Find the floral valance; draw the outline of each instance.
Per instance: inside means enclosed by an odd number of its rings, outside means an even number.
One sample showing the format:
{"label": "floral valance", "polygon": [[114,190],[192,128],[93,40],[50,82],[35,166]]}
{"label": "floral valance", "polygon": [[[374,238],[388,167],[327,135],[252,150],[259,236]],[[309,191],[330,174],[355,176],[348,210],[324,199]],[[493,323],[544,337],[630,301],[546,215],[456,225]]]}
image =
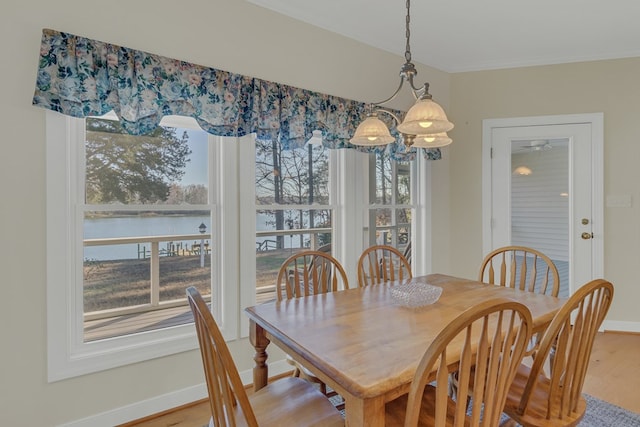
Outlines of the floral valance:
{"label": "floral valance", "polygon": [[[301,146],[311,138],[313,130],[321,130],[324,145],[330,148],[360,148],[347,142],[366,113],[364,103],[189,63],[49,29],[44,29],[41,43],[39,68],[33,101],[34,105],[79,118],[103,115],[113,110],[119,118],[125,130],[133,134],[145,134],[156,128],[164,115],[181,115],[195,118],[204,131],[221,136],[243,136],[254,132],[259,139],[277,140],[287,149]],[[415,156],[415,149],[406,152],[397,132],[392,127],[392,133],[397,136],[399,142],[386,146],[393,158],[407,160]],[[433,160],[441,158],[440,149],[424,150],[426,157]]]}

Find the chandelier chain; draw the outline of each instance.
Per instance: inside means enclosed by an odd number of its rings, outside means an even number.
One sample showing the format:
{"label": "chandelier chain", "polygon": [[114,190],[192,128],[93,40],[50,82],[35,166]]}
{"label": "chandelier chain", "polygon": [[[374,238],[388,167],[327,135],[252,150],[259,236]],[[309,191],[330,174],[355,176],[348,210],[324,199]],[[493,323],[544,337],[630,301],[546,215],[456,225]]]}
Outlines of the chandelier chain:
{"label": "chandelier chain", "polygon": [[[446,146],[452,142],[446,133],[453,128],[453,123],[449,122],[442,108],[432,100],[428,82],[417,88],[414,83],[414,78],[417,74],[416,66],[411,62],[410,37],[410,0],[406,0],[405,36],[406,35],[405,61],[399,73],[400,80],[396,90],[391,96],[380,102],[369,103],[366,108],[367,118],[360,123],[350,141],[353,145],[376,146],[390,144],[397,139],[390,134],[388,125],[378,118],[378,113],[383,113],[390,116],[396,124],[396,129],[401,135],[401,139],[406,147],[435,148]],[[405,113],[403,118],[396,116],[395,111],[383,106],[398,95],[406,80],[416,101],[412,107]]]}
{"label": "chandelier chain", "polygon": [[406,0],[406,7],[407,11],[406,18],[406,41],[405,60],[408,62],[412,61],[411,60],[410,41],[410,0]]}

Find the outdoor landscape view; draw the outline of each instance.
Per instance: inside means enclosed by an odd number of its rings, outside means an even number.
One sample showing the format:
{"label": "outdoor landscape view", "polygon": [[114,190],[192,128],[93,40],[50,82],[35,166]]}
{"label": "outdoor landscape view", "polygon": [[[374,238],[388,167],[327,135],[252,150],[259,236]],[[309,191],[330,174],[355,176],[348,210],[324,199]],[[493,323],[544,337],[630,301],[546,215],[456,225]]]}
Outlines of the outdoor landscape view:
{"label": "outdoor landscape view", "polygon": [[[174,127],[159,127],[150,135],[137,136],[126,133],[116,120],[92,118],[86,120],[85,163],[85,178],[83,284],[85,323],[152,310],[186,304],[184,289],[194,284],[204,296],[211,294],[211,258],[216,236],[211,234],[215,201],[210,189],[210,176],[216,176],[211,163],[209,135],[200,130]],[[268,141],[256,141],[255,175],[256,203],[256,230],[255,245],[258,298],[269,298],[260,289],[272,290],[279,265],[295,250],[329,244],[331,240],[331,215],[328,178],[329,162],[328,151],[319,144],[306,144],[298,149],[282,150],[281,144]],[[272,205],[300,206],[300,209],[279,209]]]}

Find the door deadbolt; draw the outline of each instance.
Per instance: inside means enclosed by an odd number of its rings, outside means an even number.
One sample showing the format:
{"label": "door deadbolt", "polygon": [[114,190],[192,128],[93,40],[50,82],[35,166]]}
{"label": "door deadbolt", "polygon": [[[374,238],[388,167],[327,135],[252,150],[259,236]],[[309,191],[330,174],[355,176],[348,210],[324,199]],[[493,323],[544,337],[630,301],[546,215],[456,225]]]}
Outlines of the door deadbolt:
{"label": "door deadbolt", "polygon": [[583,225],[588,225],[589,223],[589,219],[585,218],[582,218],[581,223]]}
{"label": "door deadbolt", "polygon": [[584,231],[581,235],[581,238],[585,240],[588,240],[593,238],[594,237],[593,233],[585,232]]}

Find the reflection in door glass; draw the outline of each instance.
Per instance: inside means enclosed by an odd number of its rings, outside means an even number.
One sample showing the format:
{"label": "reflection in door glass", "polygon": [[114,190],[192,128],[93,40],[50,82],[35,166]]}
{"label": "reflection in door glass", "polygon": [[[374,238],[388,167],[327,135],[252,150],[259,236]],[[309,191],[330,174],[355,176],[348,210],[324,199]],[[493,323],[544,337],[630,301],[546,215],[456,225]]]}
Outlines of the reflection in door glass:
{"label": "reflection in door glass", "polygon": [[514,141],[512,146],[511,205],[511,244],[535,248],[550,257],[558,269],[560,276],[560,297],[569,296],[568,279],[569,247],[569,162],[568,139],[552,140]]}

